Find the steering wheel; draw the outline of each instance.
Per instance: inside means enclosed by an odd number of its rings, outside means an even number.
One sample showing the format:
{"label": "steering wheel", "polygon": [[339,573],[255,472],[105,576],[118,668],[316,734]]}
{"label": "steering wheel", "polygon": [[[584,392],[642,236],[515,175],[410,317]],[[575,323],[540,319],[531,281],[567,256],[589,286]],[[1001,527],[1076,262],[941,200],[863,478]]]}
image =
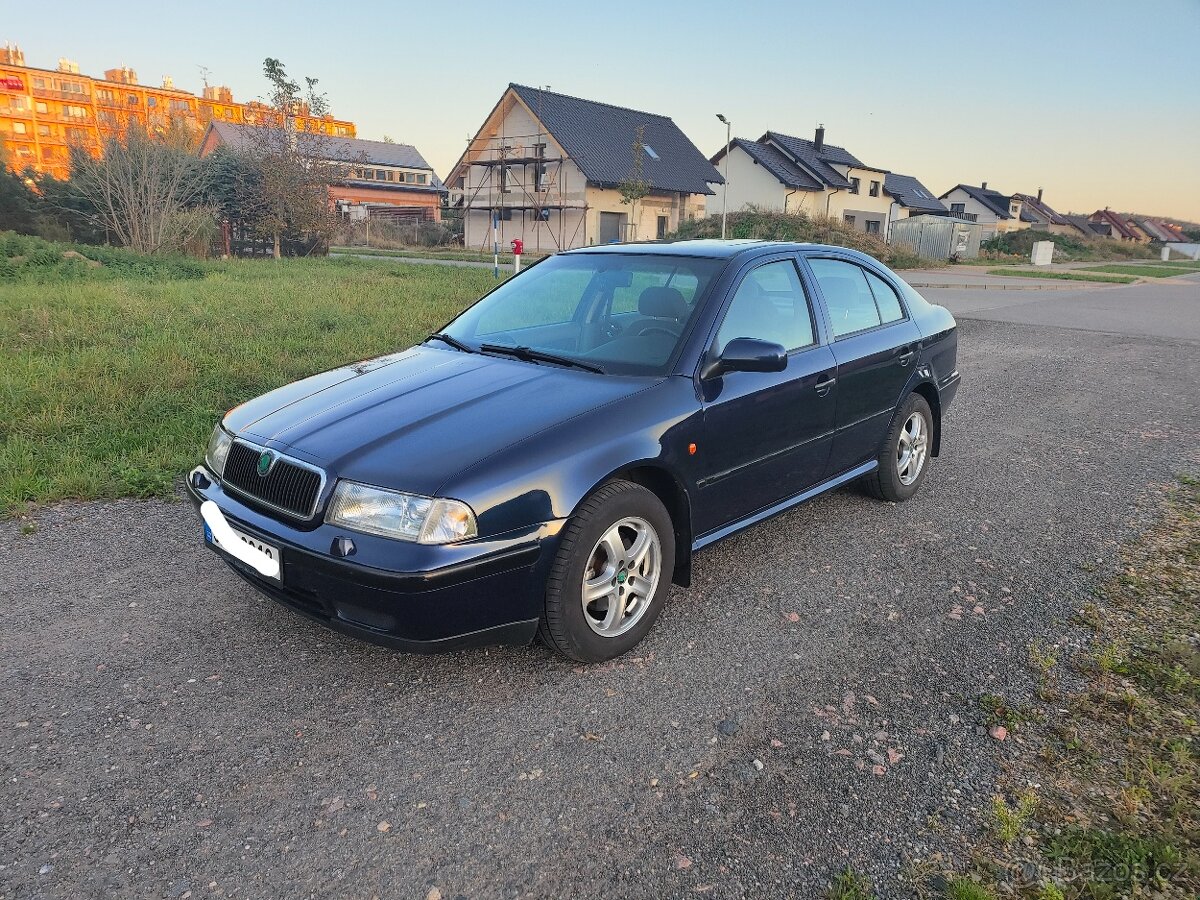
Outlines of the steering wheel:
{"label": "steering wheel", "polygon": [[655,333],[661,333],[673,339],[678,339],[682,332],[681,328],[674,328],[665,323],[656,322],[640,323],[630,330],[630,336],[643,336]]}

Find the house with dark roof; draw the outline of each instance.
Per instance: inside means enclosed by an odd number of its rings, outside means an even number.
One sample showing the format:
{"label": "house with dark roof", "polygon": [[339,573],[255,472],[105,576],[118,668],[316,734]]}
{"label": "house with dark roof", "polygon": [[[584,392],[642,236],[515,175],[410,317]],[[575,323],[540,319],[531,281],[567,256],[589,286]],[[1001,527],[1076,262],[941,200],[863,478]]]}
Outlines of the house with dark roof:
{"label": "house with dark roof", "polygon": [[1022,203],[1022,213],[1026,218],[1031,220],[1030,225],[1031,229],[1046,231],[1051,233],[1064,234],[1073,233],[1075,229],[1067,219],[1052,208],[1043,198],[1043,189],[1039,188],[1036,195],[1017,193],[1012,195],[1012,199],[1019,199]]}
{"label": "house with dark roof", "polygon": [[885,175],[884,190],[893,200],[892,220],[919,215],[947,215],[949,209],[939,200],[915,177],[889,172]]}
{"label": "house with dark roof", "polygon": [[756,141],[738,137],[730,143],[728,160],[723,146],[710,160],[728,177],[728,185],[717,185],[710,209],[721,210],[728,190],[728,210],[734,211],[750,207],[785,212],[802,212],[811,216],[828,216],[841,219],[861,230],[886,236],[895,198],[885,190],[886,170],[868,166],[844,148],[826,143],[824,126],[819,126],[812,141],[769,130]]}
{"label": "house with dark roof", "polygon": [[1090,238],[1111,236],[1111,226],[1091,221],[1086,215],[1067,214],[1062,217],[1073,231],[1069,232],[1076,236],[1080,235]]}
{"label": "house with dark roof", "polygon": [[519,237],[530,250],[559,250],[600,243],[661,238],[689,219],[705,216],[706,203],[722,176],[669,117],[510,83],[447,177],[450,206],[463,209],[465,245],[477,248],[491,248],[494,229],[502,247]]}
{"label": "house with dark roof", "polygon": [[998,233],[1028,228],[1036,221],[1034,216],[1024,210],[1024,202],[1018,197],[1005,195],[988,187],[985,181],[980,186],[959,184],[939,197],[949,208],[951,216],[978,223],[983,227],[983,240]]}
{"label": "house with dark roof", "polygon": [[[311,140],[315,152],[343,172],[345,177],[329,187],[330,200],[342,215],[352,220],[374,215],[439,220],[445,189],[431,167],[414,147],[408,144],[297,132],[296,141]],[[255,147],[255,129],[269,127],[212,121],[207,128],[200,145],[200,155],[205,156],[222,147],[238,152]]]}
{"label": "house with dark roof", "polygon": [[1108,226],[1110,230],[1110,236],[1115,239],[1134,242],[1148,242],[1149,238],[1140,233],[1140,229],[1135,230],[1125,218],[1107,209],[1095,211],[1089,218],[1090,222]]}

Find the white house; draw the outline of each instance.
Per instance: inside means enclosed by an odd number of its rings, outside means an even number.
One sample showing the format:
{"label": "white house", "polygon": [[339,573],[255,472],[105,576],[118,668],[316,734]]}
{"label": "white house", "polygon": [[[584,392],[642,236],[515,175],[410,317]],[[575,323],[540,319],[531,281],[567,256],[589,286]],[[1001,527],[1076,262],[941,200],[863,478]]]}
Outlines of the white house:
{"label": "white house", "polygon": [[1023,209],[1024,204],[1020,196],[1009,196],[989,189],[985,181],[979,186],[959,184],[938,198],[949,207],[951,216],[980,224],[983,229],[982,233],[985,240],[999,233],[1027,228],[1035,221],[1033,216]]}
{"label": "white house", "polygon": [[[559,94],[542,89],[510,84],[448,176],[449,206],[463,209],[465,246],[490,249],[494,219],[498,224],[499,241],[506,250],[512,238],[521,238],[529,250],[557,250],[616,241],[657,239],[677,229],[681,221],[704,216],[706,200],[722,177],[698,149],[668,117]],[[625,203],[630,192],[645,195]],[[628,191],[639,184],[642,191]]]}
{"label": "white house", "polygon": [[720,211],[727,188],[729,211],[735,211],[751,206],[763,209],[839,218],[863,231],[887,235],[893,199],[885,189],[886,170],[868,166],[843,148],[825,143],[824,126],[817,128],[812,141],[768,130],[758,141],[738,138],[731,142],[727,170],[724,147],[711,160],[723,173],[728,172],[728,185],[716,185],[709,211]]}

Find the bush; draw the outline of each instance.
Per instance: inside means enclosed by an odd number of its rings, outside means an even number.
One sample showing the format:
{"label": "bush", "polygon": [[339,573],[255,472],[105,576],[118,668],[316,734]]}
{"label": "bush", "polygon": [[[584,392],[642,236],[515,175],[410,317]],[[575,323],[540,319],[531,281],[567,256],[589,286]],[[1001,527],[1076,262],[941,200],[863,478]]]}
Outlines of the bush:
{"label": "bush", "polygon": [[1029,260],[1034,242],[1049,240],[1055,244],[1054,257],[1055,261],[1087,261],[1092,260],[1154,258],[1158,253],[1148,245],[1119,241],[1101,237],[1091,239],[1081,236],[1054,233],[1032,229],[1022,229],[998,234],[980,244],[983,255],[999,258],[1009,256],[1018,257],[1023,261]]}
{"label": "bush", "polygon": [[[894,268],[912,268],[931,264],[907,249],[891,247],[878,237],[858,230],[840,220],[822,217],[811,217],[802,213],[782,213],[751,208],[729,214],[727,218],[727,237],[734,239],[751,239],[823,243],[846,247],[866,253]],[[721,216],[714,215],[706,218],[686,221],[668,239],[675,240],[719,238],[721,231]]]}

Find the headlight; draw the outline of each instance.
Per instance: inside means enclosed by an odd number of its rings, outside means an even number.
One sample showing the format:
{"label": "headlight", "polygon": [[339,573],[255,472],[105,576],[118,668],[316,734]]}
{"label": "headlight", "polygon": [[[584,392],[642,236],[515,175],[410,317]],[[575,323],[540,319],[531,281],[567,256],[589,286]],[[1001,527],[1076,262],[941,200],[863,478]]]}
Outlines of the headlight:
{"label": "headlight", "polygon": [[445,544],[472,538],[477,535],[476,519],[470,507],[457,500],[432,498],[373,487],[349,481],[340,481],[336,486],[326,517],[327,523],[363,532],[426,544]]}
{"label": "headlight", "polygon": [[219,477],[223,477],[223,471],[228,454],[232,444],[232,437],[219,422],[212,432],[207,449],[205,458],[210,470]]}

